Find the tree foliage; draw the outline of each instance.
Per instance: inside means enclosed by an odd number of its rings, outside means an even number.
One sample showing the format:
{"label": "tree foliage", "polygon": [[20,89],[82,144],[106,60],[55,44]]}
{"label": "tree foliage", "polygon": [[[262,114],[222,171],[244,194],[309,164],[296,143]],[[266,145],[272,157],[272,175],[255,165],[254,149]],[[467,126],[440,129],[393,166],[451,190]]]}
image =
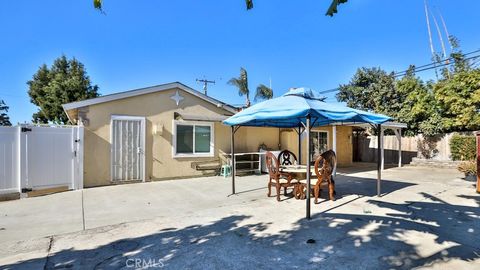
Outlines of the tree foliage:
{"label": "tree foliage", "polygon": [[467,136],[456,134],[454,134],[450,140],[449,144],[451,151],[451,156],[453,160],[463,160],[461,161],[475,160],[477,147],[476,146],[476,136]]}
{"label": "tree foliage", "polygon": [[255,101],[260,100],[270,99],[273,98],[273,90],[269,87],[268,87],[263,84],[259,84],[261,85],[258,85],[256,90]]}
{"label": "tree foliage", "polygon": [[480,70],[477,69],[473,70],[468,70],[455,73],[449,78],[440,80],[434,87],[434,95],[439,104],[440,112],[442,116],[442,124],[446,132],[455,131],[476,130],[480,129]]}
{"label": "tree foliage", "polygon": [[452,62],[440,71],[442,76],[437,82],[425,82],[415,75],[415,67],[411,66],[404,77],[397,80],[394,76],[378,68],[360,68],[347,85],[340,85],[340,92],[336,95],[339,101],[347,102],[347,105],[356,108],[390,115],[394,120],[406,123],[409,127],[404,131],[407,136],[422,133],[429,136],[445,132],[464,131],[476,130],[480,129],[480,69],[475,69],[458,47],[458,40],[451,38],[454,49],[449,58]]}
{"label": "tree foliage", "polygon": [[326,13],[327,16],[332,16],[339,11],[337,9],[339,5],[347,2],[349,0],[332,0],[332,1]]}
{"label": "tree foliage", "polygon": [[[336,13],[338,12],[338,6],[343,3],[345,3],[349,0],[332,0],[332,1],[326,13],[327,16],[332,16]],[[103,0],[93,0],[93,3],[94,7],[102,12],[103,12]],[[248,10],[253,9],[254,5],[253,0],[245,0],[246,9]]]}
{"label": "tree foliage", "polygon": [[9,108],[3,100],[0,100],[0,126],[11,126],[10,118],[9,117],[7,113]]}
{"label": "tree foliage", "polygon": [[474,130],[480,129],[480,69],[473,68],[472,62],[468,60],[460,49],[459,42],[454,36],[450,38],[452,44],[453,50],[449,58],[453,59],[453,64],[443,69],[442,74],[442,78],[434,85],[433,90],[435,98],[438,102],[440,112],[442,116],[442,124],[445,132],[457,131]]}
{"label": "tree foliage", "polygon": [[395,79],[392,73],[390,74],[379,68],[359,68],[349,83],[344,85],[340,85],[337,97],[338,101],[346,102],[347,106],[363,110],[373,111],[390,115],[396,114],[401,107],[404,97],[399,94],[395,86]]}
{"label": "tree foliage", "polygon": [[237,79],[236,77],[232,78],[228,81],[228,84],[235,86],[238,90],[238,94],[241,96],[245,96],[246,98],[245,106],[248,107],[251,105],[250,99],[249,97],[250,93],[248,83],[248,75],[246,70],[242,67],[240,70],[240,75]]}
{"label": "tree foliage", "polygon": [[62,107],[62,104],[92,98],[99,96],[97,85],[91,85],[90,79],[85,70],[84,65],[74,58],[68,60],[65,56],[61,56],[54,61],[53,65],[49,68],[45,64],[40,67],[31,80],[26,83],[29,87],[28,92],[31,102],[39,107],[39,111],[33,114],[33,122],[46,123],[51,122],[59,124],[64,124],[68,123],[68,119]]}
{"label": "tree foliage", "polygon": [[442,129],[440,115],[438,111],[438,106],[432,92],[432,83],[425,83],[413,73],[414,67],[412,65],[406,75],[395,83],[395,87],[397,90],[404,98],[399,110],[394,116],[396,120],[407,124],[407,128],[404,132],[405,135],[411,136],[420,133],[427,135],[434,135],[439,133]]}
{"label": "tree foliage", "polygon": [[[245,96],[246,98],[245,106],[248,107],[251,105],[250,96],[250,92],[248,82],[248,75],[246,70],[242,67],[240,70],[240,76],[238,77],[231,78],[227,83],[234,86],[238,89],[238,94],[241,96]],[[262,84],[257,87],[254,100],[269,99],[273,98],[273,90],[270,88]]]}

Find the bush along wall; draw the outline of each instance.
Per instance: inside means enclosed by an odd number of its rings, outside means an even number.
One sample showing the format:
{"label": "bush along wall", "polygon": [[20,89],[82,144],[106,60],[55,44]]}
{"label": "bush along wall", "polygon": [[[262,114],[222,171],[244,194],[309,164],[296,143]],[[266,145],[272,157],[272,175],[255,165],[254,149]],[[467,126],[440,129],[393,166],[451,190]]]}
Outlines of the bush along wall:
{"label": "bush along wall", "polygon": [[451,156],[453,160],[459,160],[463,161],[470,160],[474,160],[476,157],[476,140],[475,136],[468,136],[456,134],[450,139],[450,144]]}

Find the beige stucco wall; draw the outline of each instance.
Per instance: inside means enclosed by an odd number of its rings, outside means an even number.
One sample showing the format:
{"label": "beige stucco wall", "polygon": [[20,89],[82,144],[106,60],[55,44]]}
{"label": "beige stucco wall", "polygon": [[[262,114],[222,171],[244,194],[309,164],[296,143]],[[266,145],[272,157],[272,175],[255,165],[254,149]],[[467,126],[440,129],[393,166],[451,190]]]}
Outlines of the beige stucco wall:
{"label": "beige stucco wall", "polygon": [[[145,158],[146,174],[146,180],[164,179],[202,175],[202,171],[197,171],[191,167],[191,163],[206,160],[218,159],[224,153],[230,153],[230,128],[218,122],[214,124],[214,157],[176,158],[172,157],[172,137],[174,112],[209,116],[228,113],[227,111],[188,93],[180,89],[173,89],[166,91],[158,92],[89,106],[86,116],[90,123],[85,128],[84,169],[84,186],[89,187],[111,184],[110,179],[110,123],[112,115],[142,116],[146,118]],[[279,130],[275,128],[257,128],[241,127],[236,134],[236,151],[257,151],[260,144],[264,143],[272,149],[277,149],[279,140]],[[170,98],[177,90],[184,98],[177,107],[174,101]],[[163,125],[163,135],[153,135],[152,129],[154,125]]]}
{"label": "beige stucco wall", "polygon": [[[351,139],[352,133],[352,127],[348,126],[336,126],[337,144],[337,157],[339,166],[352,164],[353,148]],[[296,132],[292,130],[286,129],[281,131],[281,137],[280,141],[282,149],[287,149],[291,151],[298,156],[298,136]],[[332,150],[333,143],[333,139],[332,132],[333,128],[330,125],[325,127],[320,127],[311,129],[314,131],[328,131],[328,148]],[[305,136],[302,141],[302,163],[306,163],[307,153],[307,141]]]}

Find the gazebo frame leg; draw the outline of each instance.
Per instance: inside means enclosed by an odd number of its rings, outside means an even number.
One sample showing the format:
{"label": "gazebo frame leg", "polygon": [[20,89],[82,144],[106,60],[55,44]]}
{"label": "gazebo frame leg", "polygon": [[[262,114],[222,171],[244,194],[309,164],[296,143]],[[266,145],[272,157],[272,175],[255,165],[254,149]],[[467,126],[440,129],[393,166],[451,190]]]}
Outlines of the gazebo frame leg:
{"label": "gazebo frame leg", "polygon": [[377,127],[377,139],[378,143],[377,148],[377,196],[380,197],[381,195],[381,179],[382,161],[382,145],[383,141],[381,137],[383,131],[382,130],[381,124],[378,124]]}
{"label": "gazebo frame leg", "polygon": [[235,160],[235,135],[236,131],[241,127],[239,126],[231,126],[231,168],[232,186],[232,195],[236,194],[235,193],[235,178],[236,170],[235,172],[236,167]]}
{"label": "gazebo frame leg", "polygon": [[311,166],[310,145],[310,125],[311,117],[309,114],[306,118],[306,124],[307,152],[307,156],[306,161],[307,165],[306,176],[307,183],[306,198],[306,217],[307,219],[311,219],[311,200],[310,202],[311,184],[310,182],[311,178]]}

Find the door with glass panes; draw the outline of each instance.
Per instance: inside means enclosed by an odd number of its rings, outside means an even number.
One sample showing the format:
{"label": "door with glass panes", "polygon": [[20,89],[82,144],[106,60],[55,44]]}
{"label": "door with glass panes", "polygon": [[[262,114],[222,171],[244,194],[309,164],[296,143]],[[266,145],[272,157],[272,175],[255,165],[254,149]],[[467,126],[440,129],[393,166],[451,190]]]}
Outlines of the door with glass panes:
{"label": "door with glass panes", "polygon": [[314,161],[321,154],[325,152],[329,149],[328,144],[328,132],[326,131],[311,131],[310,136],[310,150],[311,160]]}

